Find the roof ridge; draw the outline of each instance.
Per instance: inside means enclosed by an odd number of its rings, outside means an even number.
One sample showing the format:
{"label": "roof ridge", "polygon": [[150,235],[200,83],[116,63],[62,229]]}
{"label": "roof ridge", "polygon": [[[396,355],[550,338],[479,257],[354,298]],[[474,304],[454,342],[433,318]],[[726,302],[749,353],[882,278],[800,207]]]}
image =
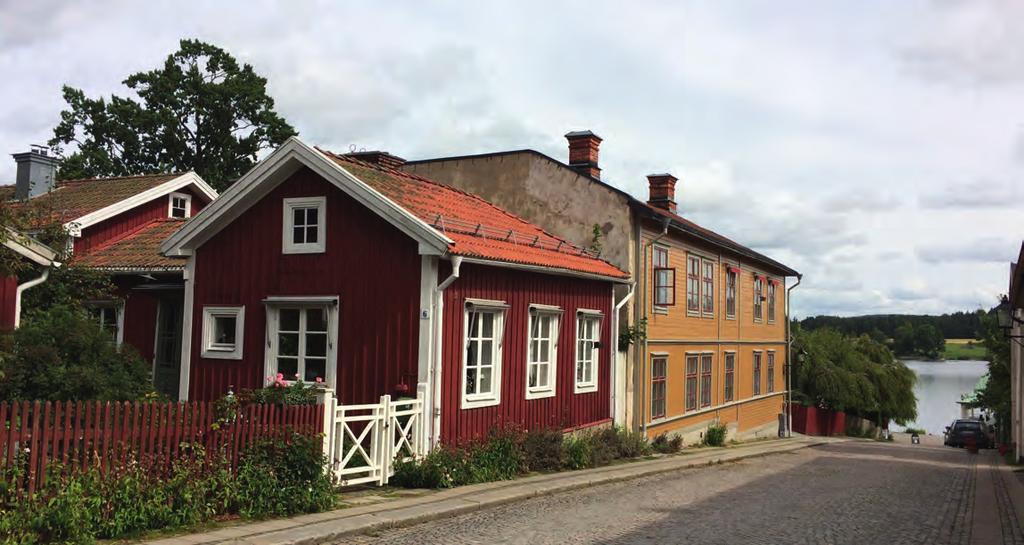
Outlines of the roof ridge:
{"label": "roof ridge", "polygon": [[[478,195],[423,176],[392,168],[367,162],[343,155],[339,155],[331,151],[318,147],[314,148],[335,158],[354,163],[389,174],[394,174],[402,177],[427,183],[446,190],[469,197],[477,201],[484,203],[508,217],[514,219],[539,231],[546,236],[567,245],[580,248],[585,251],[587,249],[548,231],[542,227],[489,201]],[[583,257],[603,262],[614,267],[619,268],[602,257],[584,253],[579,254]],[[565,254],[565,252],[538,247],[534,247],[544,251],[550,251],[557,254]]]}
{"label": "roof ridge", "polygon": [[186,173],[180,172],[163,172],[161,173],[156,173],[129,175],[113,176],[103,176],[87,178],[80,178],[64,180],[58,180],[56,185],[59,186],[67,184],[74,184],[88,182],[93,182],[108,181],[157,177],[166,176],[178,177]]}

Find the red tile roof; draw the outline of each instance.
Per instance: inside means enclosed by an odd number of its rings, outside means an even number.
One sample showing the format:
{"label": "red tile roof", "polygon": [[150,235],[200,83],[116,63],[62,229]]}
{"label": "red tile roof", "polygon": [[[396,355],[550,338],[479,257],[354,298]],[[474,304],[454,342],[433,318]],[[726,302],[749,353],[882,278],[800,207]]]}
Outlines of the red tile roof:
{"label": "red tile roof", "polygon": [[160,244],[183,225],[186,220],[175,218],[160,218],[145,224],[121,237],[107,242],[91,250],[84,255],[73,258],[73,264],[108,270],[182,270],[186,259],[166,257],[160,254]]}
{"label": "red tile roof", "polygon": [[474,195],[416,175],[320,150],[346,170],[452,240],[449,250],[454,255],[526,265],[537,266],[622,279],[629,275],[589,252],[546,232],[540,228]]}
{"label": "red tile roof", "polygon": [[[61,181],[53,191],[31,199],[31,203],[46,214],[37,221],[56,221],[66,223],[134,196],[140,193],[158,186],[180,176],[179,173],[158,174],[107,178],[97,178]],[[0,186],[0,201],[14,207],[24,207],[24,203],[16,202],[6,203],[14,197],[14,185]]]}

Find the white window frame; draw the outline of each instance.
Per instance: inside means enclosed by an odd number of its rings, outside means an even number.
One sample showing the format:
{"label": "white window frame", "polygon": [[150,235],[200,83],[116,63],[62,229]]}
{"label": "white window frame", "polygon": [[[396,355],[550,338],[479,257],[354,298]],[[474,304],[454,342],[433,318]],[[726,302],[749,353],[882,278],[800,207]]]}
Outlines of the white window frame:
{"label": "white window frame", "polygon": [[[467,298],[463,314],[462,357],[460,388],[462,409],[470,409],[491,406],[500,404],[502,383],[501,379],[504,331],[508,305],[503,301],[476,299]],[[470,340],[470,316],[475,313],[490,313],[494,315],[492,346],[492,367],[490,392],[466,394],[468,368],[468,348]]]}
{"label": "white window frame", "polygon": [[[739,307],[739,291],[740,271],[734,271],[732,266],[727,265],[723,267],[726,273],[725,282],[725,302],[723,303],[726,320],[735,320],[737,317],[737,310]],[[729,303],[730,277],[732,280],[732,313],[729,312]]]}
{"label": "white window frame", "polygon": [[[337,355],[339,310],[339,296],[307,296],[303,297],[283,296],[272,296],[263,301],[266,311],[266,345],[264,367],[264,381],[269,377],[275,377],[278,372],[277,363],[278,348],[279,312],[283,309],[298,309],[327,308],[327,353],[324,386],[332,389],[336,388]],[[293,377],[283,377],[284,382],[289,383],[295,382]],[[305,340],[304,335],[300,334],[300,341],[304,346]]]}
{"label": "white window frame", "polygon": [[[674,306],[676,303],[675,299],[676,283],[675,270],[670,264],[670,247],[661,244],[652,246],[651,260],[652,278],[652,306],[653,312],[661,314],[667,314],[670,306]],[[658,288],[658,282],[657,275],[663,271],[671,271],[671,293],[668,294],[670,303],[659,303],[657,290]],[[664,263],[659,265],[659,254],[664,255]]]}
{"label": "white window frame", "polygon": [[[243,356],[244,334],[244,320],[245,310],[244,306],[204,306],[203,311],[201,355],[203,358],[241,360]],[[235,343],[233,347],[217,346],[213,341],[214,326],[216,317],[232,317],[236,319],[235,328]]]}
{"label": "white window frame", "polygon": [[755,272],[752,286],[753,298],[753,308],[752,306],[753,320],[756,323],[760,323],[764,321],[764,290],[765,278]]}
{"label": "white window frame", "polygon": [[191,212],[192,196],[186,193],[176,192],[171,192],[168,197],[168,218],[176,218],[178,217],[173,215],[175,199],[182,199],[185,201],[184,210],[184,215],[180,218],[186,219],[191,217]]}
{"label": "white window frame", "polygon": [[[599,383],[600,352],[601,346],[602,330],[604,319],[603,315],[600,311],[587,309],[578,309],[574,321],[575,332],[574,339],[574,359],[573,372],[574,394],[597,392]],[[591,343],[591,371],[589,380],[577,380],[577,368],[582,361],[580,358],[579,345],[581,341],[579,327],[581,318],[588,319],[595,319],[597,324],[594,330],[596,338],[586,340]]]}
{"label": "white window frame", "polygon": [[[113,309],[115,313],[116,330],[114,338],[116,345],[123,345],[124,327],[124,306],[123,302],[115,300],[109,301],[95,301],[88,304],[90,310],[103,309]],[[102,328],[102,317],[99,324]]]}
{"label": "white window frame", "polygon": [[[288,198],[283,199],[282,238],[282,253],[291,254],[324,253],[326,248],[326,196],[312,197]],[[298,208],[314,208],[318,209],[317,242],[313,243],[293,243],[294,211]]]}
{"label": "white window frame", "polygon": [[[716,279],[717,267],[717,263],[712,259],[702,258],[700,262],[700,307],[701,315],[705,318],[714,318],[715,308],[717,302],[715,297],[717,285]],[[710,294],[706,293],[707,286],[706,283],[709,279],[711,284],[710,290]],[[705,307],[706,301],[710,301],[710,310]],[[710,275],[707,270],[710,265]]]}
{"label": "white window frame", "polygon": [[[560,307],[540,304],[530,304],[527,319],[526,374],[525,381],[526,386],[525,399],[537,399],[555,396],[556,388],[558,353],[558,344],[563,312]],[[535,340],[532,320],[547,316],[551,319],[550,334],[547,339],[549,343],[547,385],[531,387],[529,383],[531,368],[542,363],[531,361],[532,355],[532,345]],[[536,337],[537,341],[545,340],[541,337]]]}

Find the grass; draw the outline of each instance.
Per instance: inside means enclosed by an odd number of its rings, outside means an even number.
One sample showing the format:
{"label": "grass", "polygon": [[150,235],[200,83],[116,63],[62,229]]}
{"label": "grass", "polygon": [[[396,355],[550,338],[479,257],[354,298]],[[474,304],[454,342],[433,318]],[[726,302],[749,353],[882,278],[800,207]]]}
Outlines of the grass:
{"label": "grass", "polygon": [[948,360],[981,360],[985,358],[986,354],[986,350],[977,340],[971,339],[946,339],[945,348],[941,358]]}

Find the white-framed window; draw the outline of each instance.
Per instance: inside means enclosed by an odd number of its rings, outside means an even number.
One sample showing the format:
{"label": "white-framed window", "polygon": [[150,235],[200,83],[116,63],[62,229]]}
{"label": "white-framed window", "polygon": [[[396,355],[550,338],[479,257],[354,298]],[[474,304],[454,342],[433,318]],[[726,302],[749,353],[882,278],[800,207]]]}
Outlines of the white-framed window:
{"label": "white-framed window", "polygon": [[700,405],[702,408],[711,406],[712,401],[712,383],[713,361],[713,353],[704,352],[701,356],[700,381]]}
{"label": "white-framed window", "polygon": [[753,317],[754,321],[761,321],[763,317],[764,284],[764,280],[762,276],[756,275],[754,276],[753,291]]}
{"label": "white-framed window", "polygon": [[653,301],[655,310],[667,311],[667,307],[675,304],[675,269],[669,266],[669,259],[668,248],[660,246],[654,246],[652,256],[652,268],[654,280],[654,290]]}
{"label": "white-framed window", "polygon": [[770,323],[775,321],[776,313],[776,289],[777,285],[775,281],[769,278],[767,285],[767,318]]}
{"label": "white-framed window", "polygon": [[602,316],[598,311],[579,310],[576,319],[576,345],[574,393],[595,392],[598,388],[598,373],[601,325]]}
{"label": "white-framed window", "polygon": [[119,345],[123,342],[123,304],[116,301],[100,301],[90,303],[88,306],[89,313],[97,322],[102,329],[110,335],[112,341]]}
{"label": "white-framed window", "polygon": [[528,320],[527,379],[526,399],[533,399],[553,396],[555,392],[557,372],[557,350],[560,324],[562,312],[560,308],[544,305],[530,305]]}
{"label": "white-framed window", "polygon": [[737,301],[737,280],[738,274],[737,270],[729,266],[726,270],[726,300],[725,311],[727,319],[735,319],[736,315]]}
{"label": "white-framed window", "polygon": [[314,197],[290,198],[283,199],[283,243],[282,250],[284,254],[321,253],[325,252],[326,226],[326,196]]}
{"label": "white-framed window", "polygon": [[205,358],[242,360],[243,348],[244,316],[244,306],[210,306],[203,308],[203,339],[201,356]]}
{"label": "white-framed window", "polygon": [[462,380],[462,408],[466,409],[500,404],[502,349],[504,331],[504,324],[507,305],[501,301],[495,301],[468,299],[464,316],[464,353]]}
{"label": "white-framed window", "polygon": [[701,259],[702,273],[702,313],[707,317],[713,317],[714,309],[715,281],[714,283],[715,273],[715,264],[712,260]]}
{"label": "white-framed window", "polygon": [[687,309],[688,313],[698,313],[700,310],[700,265],[701,261],[699,257],[690,254],[687,259]]}
{"label": "white-framed window", "polygon": [[168,217],[173,218],[189,218],[191,215],[191,195],[184,193],[174,192],[169,195],[168,202]]}
{"label": "white-framed window", "polygon": [[687,353],[685,359],[685,402],[684,411],[693,411],[697,409],[698,401],[699,377],[698,373],[699,369],[699,362],[700,354],[696,353]]}
{"label": "white-framed window", "polygon": [[271,297],[266,300],[268,349],[266,353],[266,373],[269,378],[281,374],[285,381],[321,382],[332,388],[335,384],[337,321],[338,298],[333,296],[304,298],[294,297]]}

